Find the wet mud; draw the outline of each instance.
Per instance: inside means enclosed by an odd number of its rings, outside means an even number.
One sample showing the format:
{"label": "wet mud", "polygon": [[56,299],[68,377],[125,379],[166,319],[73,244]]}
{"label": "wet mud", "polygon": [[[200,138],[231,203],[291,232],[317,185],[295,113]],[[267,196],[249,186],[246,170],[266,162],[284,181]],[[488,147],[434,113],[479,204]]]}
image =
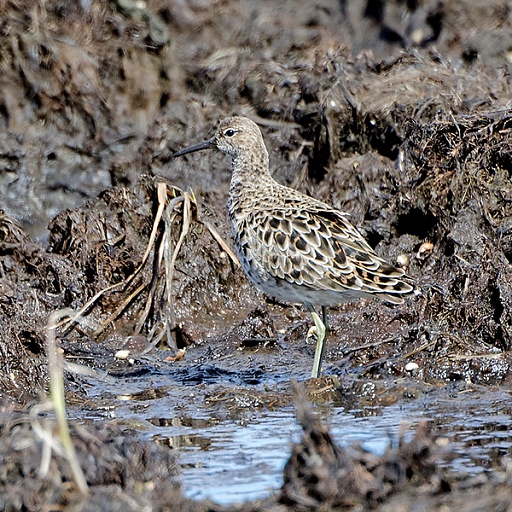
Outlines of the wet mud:
{"label": "wet mud", "polygon": [[[245,503],[243,510],[334,509],[411,510],[413,502],[424,510],[511,510],[510,448],[501,448],[483,476],[453,475],[438,461],[449,458],[450,448],[440,450],[438,425],[417,421],[414,434],[379,456],[357,447],[339,447],[321,420],[323,408],[370,409],[420,399],[437,403],[451,396],[487,392],[473,416],[493,410],[493,392],[510,395],[512,372],[512,118],[511,99],[512,11],[506,2],[288,1],[98,2],[4,2],[1,16],[0,171],[0,392],[3,402],[0,492],[5,510],[66,506],[78,510],[153,509],[222,510],[230,507],[184,497],[180,483],[180,460],[173,450],[144,437],[126,414],[112,421],[106,412],[119,410],[119,400],[131,400],[139,409],[165,400],[169,415],[147,413],[154,425],[177,417],[206,421],[247,421],[247,415],[295,406],[304,437],[290,451],[281,490],[267,500]],[[380,256],[406,268],[423,292],[399,308],[367,300],[329,307],[330,331],[322,379],[309,380],[315,344],[303,306],[280,303],[252,288],[234,255],[225,209],[230,161],[213,151],[173,161],[172,152],[210,136],[219,118],[234,114],[248,115],[262,127],[275,179],[351,213],[351,219]],[[92,490],[89,496],[79,496],[61,454],[50,457],[33,411],[48,388],[47,355],[48,318],[55,310],[69,311],[56,332],[65,357],[65,388],[78,455]],[[49,412],[44,429],[53,429]]]}

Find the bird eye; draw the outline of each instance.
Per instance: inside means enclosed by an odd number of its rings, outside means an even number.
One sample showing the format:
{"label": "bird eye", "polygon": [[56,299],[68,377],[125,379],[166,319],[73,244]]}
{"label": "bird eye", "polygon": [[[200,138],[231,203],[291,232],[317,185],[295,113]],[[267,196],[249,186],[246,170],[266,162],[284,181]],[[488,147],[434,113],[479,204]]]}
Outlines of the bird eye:
{"label": "bird eye", "polygon": [[235,136],[233,135],[237,132],[235,130],[231,129],[227,129],[224,133],[225,136],[230,137]]}

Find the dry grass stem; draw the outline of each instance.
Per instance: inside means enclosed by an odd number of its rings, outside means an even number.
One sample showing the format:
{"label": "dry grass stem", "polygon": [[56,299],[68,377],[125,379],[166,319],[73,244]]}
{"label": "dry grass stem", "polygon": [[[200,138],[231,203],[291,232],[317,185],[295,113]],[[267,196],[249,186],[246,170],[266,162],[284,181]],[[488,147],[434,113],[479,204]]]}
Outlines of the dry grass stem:
{"label": "dry grass stem", "polygon": [[[74,310],[67,308],[55,312],[49,316],[47,327],[47,343],[48,365],[50,380],[50,388],[51,406],[48,404],[38,405],[31,410],[32,427],[43,443],[43,451],[40,469],[40,474],[44,475],[48,471],[50,463],[52,450],[65,458],[69,462],[74,482],[81,493],[88,494],[88,486],[84,475],[78,461],[70,435],[66,414],[63,369],[63,357],[57,345],[55,332],[59,319],[66,317],[77,318]],[[57,418],[58,428],[58,437],[54,436],[52,432],[42,427],[37,420],[37,416],[42,410],[54,409]]]}

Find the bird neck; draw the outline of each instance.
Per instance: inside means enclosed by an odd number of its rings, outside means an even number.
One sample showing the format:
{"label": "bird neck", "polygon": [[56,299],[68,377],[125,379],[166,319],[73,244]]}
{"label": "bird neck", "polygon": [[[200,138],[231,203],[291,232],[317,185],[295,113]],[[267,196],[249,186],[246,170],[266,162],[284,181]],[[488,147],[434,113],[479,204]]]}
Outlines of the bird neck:
{"label": "bird neck", "polygon": [[232,157],[232,177],[231,182],[232,186],[238,183],[245,185],[255,181],[260,181],[270,176],[269,169],[269,160],[268,153],[264,145],[259,151],[243,152]]}

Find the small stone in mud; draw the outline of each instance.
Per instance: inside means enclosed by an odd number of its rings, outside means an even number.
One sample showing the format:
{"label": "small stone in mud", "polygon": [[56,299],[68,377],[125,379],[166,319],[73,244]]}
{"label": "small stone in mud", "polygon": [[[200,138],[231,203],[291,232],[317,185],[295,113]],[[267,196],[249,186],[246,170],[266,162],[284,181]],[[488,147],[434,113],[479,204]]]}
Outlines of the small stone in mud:
{"label": "small stone in mud", "polygon": [[432,253],[434,246],[431,242],[424,242],[420,246],[416,255],[417,259],[422,260],[426,259]]}
{"label": "small stone in mud", "polygon": [[408,372],[414,372],[414,371],[419,369],[419,365],[417,363],[411,362],[405,366],[405,370]]}

